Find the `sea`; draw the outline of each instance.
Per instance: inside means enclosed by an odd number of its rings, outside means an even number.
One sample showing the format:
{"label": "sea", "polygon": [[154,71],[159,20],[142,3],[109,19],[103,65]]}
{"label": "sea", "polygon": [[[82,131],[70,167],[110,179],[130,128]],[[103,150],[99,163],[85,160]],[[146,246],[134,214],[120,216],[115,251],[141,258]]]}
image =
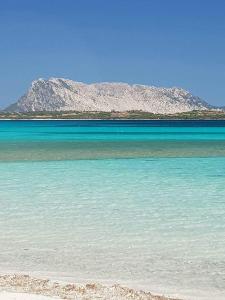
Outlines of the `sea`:
{"label": "sea", "polygon": [[0,121],[0,270],[1,274],[14,273],[34,274],[46,278],[57,278],[65,280],[96,282],[111,284],[117,283],[151,292],[188,299],[225,299],[225,121],[178,121],[154,120],[150,121],[132,120],[117,121],[93,120],[28,120],[8,121]]}

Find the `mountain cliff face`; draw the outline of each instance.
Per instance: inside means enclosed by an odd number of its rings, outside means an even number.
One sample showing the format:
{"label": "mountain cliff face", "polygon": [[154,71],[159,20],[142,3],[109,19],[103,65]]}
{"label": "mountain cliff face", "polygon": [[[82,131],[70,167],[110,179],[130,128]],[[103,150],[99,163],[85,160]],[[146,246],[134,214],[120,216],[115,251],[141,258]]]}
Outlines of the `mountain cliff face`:
{"label": "mountain cliff face", "polygon": [[148,112],[165,114],[170,113],[185,112],[185,111],[209,109],[210,105],[186,91],[179,88],[163,88],[141,85],[131,85],[124,83],[102,83],[86,84],[65,79],[59,78],[51,78],[47,80],[41,79],[33,81],[27,93],[23,96],[14,104],[5,109],[8,111],[21,112],[44,111],[113,111],[111,110],[119,111],[140,110]]}

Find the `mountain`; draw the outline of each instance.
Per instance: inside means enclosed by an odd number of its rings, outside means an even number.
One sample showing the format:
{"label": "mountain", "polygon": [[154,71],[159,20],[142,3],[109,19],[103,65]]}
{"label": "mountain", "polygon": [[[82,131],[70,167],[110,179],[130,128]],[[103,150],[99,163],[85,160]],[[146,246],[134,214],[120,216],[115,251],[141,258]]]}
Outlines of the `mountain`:
{"label": "mountain", "polygon": [[124,83],[99,83],[87,84],[66,79],[60,78],[51,78],[47,80],[41,79],[33,81],[27,93],[23,96],[15,103],[6,108],[5,111],[16,112],[49,111],[121,111],[140,110],[148,112],[165,114],[182,112],[194,110],[203,110],[213,108],[208,104],[199,98],[194,96],[190,93],[180,88],[162,88],[137,84],[131,85]]}

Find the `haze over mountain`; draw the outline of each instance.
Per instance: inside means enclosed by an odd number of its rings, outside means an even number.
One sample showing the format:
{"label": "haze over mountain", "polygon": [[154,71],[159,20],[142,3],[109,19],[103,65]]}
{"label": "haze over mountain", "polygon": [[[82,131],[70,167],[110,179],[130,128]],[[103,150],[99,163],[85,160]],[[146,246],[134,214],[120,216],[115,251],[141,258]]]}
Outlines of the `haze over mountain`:
{"label": "haze over mountain", "polygon": [[39,79],[32,82],[31,86],[25,95],[20,98],[16,103],[11,105],[4,110],[14,112],[56,111],[117,111],[121,111],[140,110],[148,112],[165,114],[168,113],[175,113],[196,110],[204,110],[212,108],[209,104],[188,92],[180,88],[165,88],[135,84],[131,85],[124,83],[99,83],[87,84],[66,79],[60,78],[51,78],[47,80],[43,79]]}

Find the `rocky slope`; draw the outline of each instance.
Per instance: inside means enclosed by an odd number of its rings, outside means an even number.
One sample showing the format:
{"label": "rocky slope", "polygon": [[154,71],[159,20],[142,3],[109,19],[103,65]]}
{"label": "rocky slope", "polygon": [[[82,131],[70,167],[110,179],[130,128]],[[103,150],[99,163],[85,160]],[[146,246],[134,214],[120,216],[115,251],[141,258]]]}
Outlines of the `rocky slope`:
{"label": "rocky slope", "polygon": [[43,79],[39,79],[32,82],[31,86],[25,95],[20,98],[16,103],[6,108],[6,111],[17,112],[42,111],[114,111],[119,111],[140,110],[148,112],[165,114],[182,112],[194,110],[202,110],[209,109],[212,107],[199,98],[180,88],[163,88],[141,85],[131,85],[124,83],[102,83],[86,84],[65,79],[59,78],[51,78],[47,80]]}

